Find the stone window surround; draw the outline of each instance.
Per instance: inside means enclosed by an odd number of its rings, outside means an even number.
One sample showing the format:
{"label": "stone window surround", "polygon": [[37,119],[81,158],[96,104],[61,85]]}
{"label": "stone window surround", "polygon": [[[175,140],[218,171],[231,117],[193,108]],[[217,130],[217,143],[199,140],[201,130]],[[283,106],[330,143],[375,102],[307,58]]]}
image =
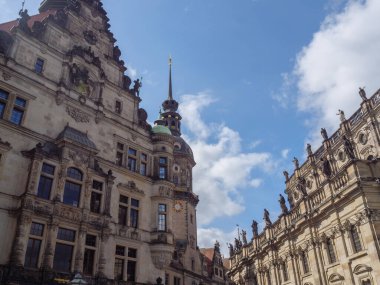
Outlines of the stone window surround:
{"label": "stone window surround", "polygon": [[[85,198],[89,200],[88,201],[89,209],[91,209],[91,205],[92,199],[91,201],[92,194],[93,192],[101,195],[101,198],[99,208],[99,213],[94,212],[90,210],[91,213],[98,214],[102,214],[104,210],[105,197],[106,187],[106,182],[101,178],[96,176],[92,176],[90,180],[90,185],[88,186],[90,190],[89,192],[90,192],[88,197]],[[102,183],[102,190],[98,190],[93,188],[93,182],[96,181]],[[87,202],[86,200],[85,203]]]}
{"label": "stone window surround", "polygon": [[[138,145],[131,144],[130,142],[119,139],[115,141],[115,160],[117,159],[117,153],[121,153],[122,155],[122,160],[120,166],[134,173],[136,173],[142,175],[140,172],[140,167],[143,162],[146,166],[146,170],[145,176],[148,176],[150,172],[149,170],[150,164],[150,156],[146,150],[142,150]],[[132,157],[130,158],[136,159],[136,167],[135,171],[133,171],[128,169],[128,159],[130,155]],[[129,149],[137,150],[136,151],[136,155],[131,155],[129,153]],[[142,155],[146,155],[147,159],[146,160],[142,160]],[[123,149],[119,148],[119,144],[123,145]],[[118,165],[116,161],[115,161],[116,165]]]}
{"label": "stone window surround", "polygon": [[[74,206],[69,204],[65,204],[65,205],[77,208],[83,208],[85,204],[84,200],[85,196],[85,182],[87,177],[86,176],[86,171],[80,167],[71,164],[61,170],[65,173],[63,188],[60,190],[62,191],[61,200],[62,204],[65,190],[66,182],[69,182],[80,185],[81,188],[79,198],[79,202],[77,206]],[[80,181],[67,176],[67,172],[69,168],[73,168],[79,170],[82,174],[82,180]]]}
{"label": "stone window surround", "polygon": [[[28,241],[31,237],[33,239],[37,239],[41,241],[40,249],[38,258],[37,267],[40,268],[43,262],[43,260],[45,245],[46,237],[48,230],[47,231],[48,228],[45,222],[36,220],[32,220],[28,228]],[[37,223],[42,225],[44,226],[42,235],[40,236],[33,235],[30,233],[31,229],[33,223]],[[26,251],[27,249],[25,247],[25,254],[24,263],[25,261],[26,255]]]}
{"label": "stone window surround", "polygon": [[[122,206],[127,208],[127,216],[126,225],[119,224],[120,226],[129,227],[133,227],[130,225],[131,221],[131,217],[130,212],[131,214],[131,209],[135,209],[138,213],[137,218],[137,229],[140,228],[140,224],[142,209],[141,197],[137,197],[136,195],[132,195],[129,191],[124,190],[124,188],[119,188],[119,194],[118,205]],[[133,199],[139,201],[139,206],[137,207],[131,205],[131,200]],[[120,196],[124,196],[128,198],[128,204],[124,203],[125,202],[120,202]],[[119,211],[119,207],[118,206],[118,211]]]}
{"label": "stone window surround", "polygon": [[[43,75],[44,71],[45,71],[46,63],[47,62],[46,58],[42,57],[38,55],[35,60],[33,67],[33,71],[37,74],[39,75]],[[43,62],[42,67],[42,68],[41,72],[37,72],[36,67],[37,67],[37,63],[40,59]]]}
{"label": "stone window surround", "polygon": [[[122,271],[123,275],[121,279],[122,280],[126,281],[128,277],[128,271],[127,273],[128,265],[128,261],[135,261],[136,263],[136,270],[138,267],[137,268],[138,256],[138,249],[134,247],[130,247],[126,245],[121,245],[120,243],[116,242],[115,249],[115,262],[117,258],[118,259],[123,260],[123,269]],[[124,249],[124,255],[120,255],[116,254],[116,247],[123,247]],[[136,250],[136,258],[134,257],[130,257],[129,254],[129,249],[133,249]],[[115,263],[114,261],[114,265],[115,267]]]}
{"label": "stone window surround", "polygon": [[[22,92],[22,94],[9,88],[4,88],[0,83],[0,90],[4,91],[4,92],[8,93],[8,99],[6,100],[0,99],[1,102],[5,102],[5,107],[3,115],[0,119],[6,120],[14,124],[15,125],[23,126],[26,119],[26,115],[30,99],[34,98],[36,98],[29,95],[29,96]],[[15,108],[21,109],[22,109],[23,113],[23,115],[20,124],[16,124],[11,121],[11,118],[12,112],[15,107],[16,98],[19,98],[26,101],[25,106],[23,107],[17,107]]]}
{"label": "stone window surround", "polygon": [[[72,257],[70,267],[70,271],[72,271],[74,270],[75,260],[75,256],[77,251],[78,245],[78,240],[79,232],[77,228],[75,228],[68,226],[64,223],[61,223],[55,232],[56,236],[54,237],[55,241],[54,246],[53,261],[55,257],[55,250],[57,243],[68,245],[72,246]],[[75,233],[75,237],[73,242],[69,241],[58,239],[58,234],[59,228],[61,228],[74,231]]]}

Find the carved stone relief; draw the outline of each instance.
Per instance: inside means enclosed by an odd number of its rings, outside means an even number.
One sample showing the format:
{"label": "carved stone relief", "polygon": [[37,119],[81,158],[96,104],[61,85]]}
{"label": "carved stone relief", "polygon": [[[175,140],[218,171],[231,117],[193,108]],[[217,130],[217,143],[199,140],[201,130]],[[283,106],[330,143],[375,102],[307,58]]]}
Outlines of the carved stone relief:
{"label": "carved stone relief", "polygon": [[66,108],[66,112],[77,122],[83,123],[87,123],[90,122],[89,116],[81,110],[77,108],[67,105]]}

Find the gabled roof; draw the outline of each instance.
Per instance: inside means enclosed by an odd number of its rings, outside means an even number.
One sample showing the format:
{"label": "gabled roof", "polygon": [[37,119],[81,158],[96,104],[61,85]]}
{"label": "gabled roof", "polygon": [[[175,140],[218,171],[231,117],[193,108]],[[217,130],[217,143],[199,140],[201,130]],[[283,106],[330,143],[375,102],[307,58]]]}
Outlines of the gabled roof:
{"label": "gabled roof", "polygon": [[200,251],[203,255],[211,261],[213,260],[214,254],[214,248],[201,248]]}
{"label": "gabled roof", "polygon": [[94,149],[95,150],[97,149],[95,143],[93,142],[89,139],[87,134],[73,128],[67,125],[61,133],[57,136],[56,140],[58,141],[63,140],[79,144],[85,147]]}
{"label": "gabled roof", "polygon": [[[57,10],[51,9],[46,11],[45,11],[36,15],[30,16],[30,18],[28,21],[28,27],[31,28],[32,28],[33,24],[38,21],[38,22],[42,22],[43,20],[47,18],[51,15],[56,15],[54,14],[58,11]],[[19,20],[17,19],[12,21],[0,24],[0,30],[10,33],[11,29],[18,26]]]}

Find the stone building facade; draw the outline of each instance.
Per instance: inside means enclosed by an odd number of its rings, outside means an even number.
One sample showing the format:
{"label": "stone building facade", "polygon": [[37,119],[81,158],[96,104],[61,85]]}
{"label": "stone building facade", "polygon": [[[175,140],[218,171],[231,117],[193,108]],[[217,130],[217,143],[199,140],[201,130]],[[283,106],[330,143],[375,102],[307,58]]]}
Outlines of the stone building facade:
{"label": "stone building facade", "polygon": [[235,284],[268,285],[292,284],[297,285],[360,285],[380,284],[380,250],[378,238],[380,234],[380,130],[379,126],[380,114],[380,89],[371,98],[367,98],[365,91],[361,88],[359,92],[362,99],[361,107],[347,120],[343,111],[339,110],[340,128],[329,137],[325,129],[320,129],[324,144],[313,153],[310,145],[307,145],[307,159],[302,165],[294,158],[294,173],[290,176],[285,170],[286,192],[290,206],[288,210],[284,197],[280,196],[281,215],[272,222],[268,211],[264,211],[265,228],[260,234],[257,229],[257,221],[252,222],[252,240],[245,243],[237,239],[234,246],[230,245],[230,260],[231,268],[228,274]]}
{"label": "stone building facade", "polygon": [[223,257],[220,250],[220,246],[219,242],[216,242],[213,248],[201,248],[200,250],[202,254],[203,262],[203,274],[209,277],[213,285],[220,285],[229,284],[227,279],[226,272],[227,271],[223,263]]}
{"label": "stone building facade", "polygon": [[192,169],[195,164],[191,148],[181,137],[181,115],[177,112],[178,103],[172,96],[170,64],[169,96],[162,104],[163,111],[153,128],[148,124],[146,111],[139,107],[141,81],[133,81],[124,74],[126,70],[108,22],[107,15],[100,0],[43,0],[40,6],[40,14],[30,17],[26,10],[21,10],[19,19],[0,26],[0,283],[26,284],[64,282],[71,278],[73,272],[79,272],[92,284],[104,283],[155,284],[162,280],[162,284],[179,285],[208,284],[209,278],[203,275],[201,254],[197,246],[197,231],[196,208],[199,198],[192,190]]}

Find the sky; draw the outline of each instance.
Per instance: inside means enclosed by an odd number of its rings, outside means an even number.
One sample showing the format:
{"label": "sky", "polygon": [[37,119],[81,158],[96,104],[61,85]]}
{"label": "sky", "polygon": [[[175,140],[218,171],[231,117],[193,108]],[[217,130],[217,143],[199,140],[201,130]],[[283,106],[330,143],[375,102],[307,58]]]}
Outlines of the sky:
{"label": "sky", "polygon": [[[380,29],[377,24],[380,11],[380,1],[375,0],[148,0],[103,0],[117,44],[120,48],[130,76],[134,79],[142,77],[141,106],[147,110],[150,122],[156,120],[161,103],[168,95],[168,56],[173,57],[173,95],[180,103],[180,112],[183,117],[183,135],[192,147],[197,164],[194,170],[194,192],[199,195],[200,201],[197,209],[198,243],[199,247],[212,247],[216,239],[221,243],[223,252],[227,252],[226,243],[233,241],[238,229],[245,229],[251,239],[251,224],[253,218],[262,225],[263,209],[268,208],[273,222],[281,214],[277,196],[285,190],[283,170],[293,173],[293,157],[298,157],[301,163],[306,159],[305,146],[309,141],[315,151],[321,145],[320,128],[325,127],[331,135],[339,125],[338,109],[344,110],[348,118],[360,105],[358,87],[364,87],[370,96],[380,88]],[[1,0],[0,22],[15,19],[23,1]],[[40,0],[26,0],[25,7],[33,14],[37,12]]]}

